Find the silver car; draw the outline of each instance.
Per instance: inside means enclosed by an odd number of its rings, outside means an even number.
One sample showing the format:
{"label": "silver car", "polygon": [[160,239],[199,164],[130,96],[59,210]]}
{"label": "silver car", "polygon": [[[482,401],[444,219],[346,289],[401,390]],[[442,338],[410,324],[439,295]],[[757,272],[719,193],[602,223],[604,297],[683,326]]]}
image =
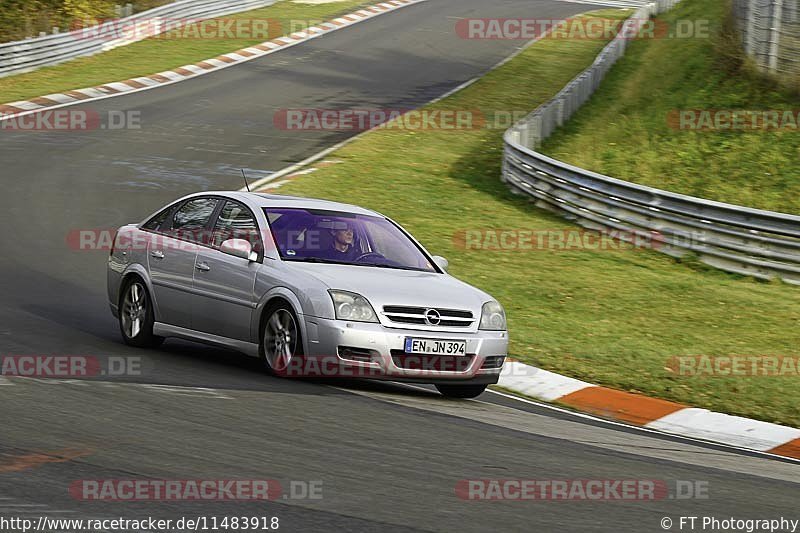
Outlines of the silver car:
{"label": "silver car", "polygon": [[246,192],[207,192],[187,196],[156,212],[142,222],[119,228],[108,261],[108,292],[112,313],[118,318],[124,342],[137,347],[157,347],[167,336],[232,348],[261,359],[268,371],[283,377],[356,377],[434,384],[444,396],[473,398],[497,381],[507,354],[508,337],[504,309],[489,295],[447,274],[447,260],[430,254],[398,224],[375,212],[351,205],[314,199]]}

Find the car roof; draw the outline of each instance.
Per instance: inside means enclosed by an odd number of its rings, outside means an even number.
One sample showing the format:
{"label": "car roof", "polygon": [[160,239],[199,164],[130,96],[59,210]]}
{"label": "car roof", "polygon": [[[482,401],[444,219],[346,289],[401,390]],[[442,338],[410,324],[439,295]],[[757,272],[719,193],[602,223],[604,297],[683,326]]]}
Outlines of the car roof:
{"label": "car roof", "polygon": [[374,211],[350,204],[320,199],[300,197],[276,194],[234,191],[208,191],[200,194],[208,195],[212,195],[216,194],[248,201],[252,205],[254,204],[262,208],[284,208],[317,209],[345,212],[370,216],[377,216],[384,217],[379,213]]}

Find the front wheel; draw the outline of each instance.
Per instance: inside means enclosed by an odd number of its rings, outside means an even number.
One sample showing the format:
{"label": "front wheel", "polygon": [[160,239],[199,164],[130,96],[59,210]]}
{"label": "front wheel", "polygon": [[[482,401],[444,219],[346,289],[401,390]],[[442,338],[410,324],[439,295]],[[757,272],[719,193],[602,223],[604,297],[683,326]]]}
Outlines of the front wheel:
{"label": "front wheel", "polygon": [[487,384],[473,385],[464,385],[450,384],[438,385],[437,383],[436,387],[439,392],[446,397],[453,398],[475,398],[484,392],[487,387]]}
{"label": "front wheel", "polygon": [[150,298],[143,281],[138,278],[134,278],[124,286],[119,309],[119,323],[124,342],[129,345],[142,348],[157,347],[163,342],[164,338],[153,334],[154,313]]}
{"label": "front wheel", "polygon": [[263,328],[261,349],[264,363],[268,371],[277,376],[286,377],[292,373],[291,369],[292,363],[301,358],[303,352],[301,335],[299,325],[293,310],[285,303],[277,303],[269,306],[265,313],[266,318]]}

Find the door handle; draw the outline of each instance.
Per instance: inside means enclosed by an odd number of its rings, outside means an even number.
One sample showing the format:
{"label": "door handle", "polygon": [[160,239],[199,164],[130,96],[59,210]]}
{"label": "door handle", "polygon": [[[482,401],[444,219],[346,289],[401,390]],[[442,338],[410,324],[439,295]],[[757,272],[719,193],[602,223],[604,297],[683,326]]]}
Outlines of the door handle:
{"label": "door handle", "polygon": [[164,251],[153,251],[152,253],[151,251],[151,256],[156,259],[164,259],[165,255],[163,252]]}
{"label": "door handle", "polygon": [[195,268],[200,271],[204,271],[205,272],[210,271],[210,266],[205,262],[200,262],[202,263],[197,263],[195,264]]}

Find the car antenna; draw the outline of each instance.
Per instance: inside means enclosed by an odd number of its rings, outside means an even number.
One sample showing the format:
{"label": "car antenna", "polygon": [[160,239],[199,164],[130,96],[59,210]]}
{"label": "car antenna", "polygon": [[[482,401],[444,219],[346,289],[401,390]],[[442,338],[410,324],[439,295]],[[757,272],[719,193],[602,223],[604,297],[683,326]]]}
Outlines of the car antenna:
{"label": "car antenna", "polygon": [[251,192],[245,173],[244,168],[240,169],[243,177],[246,188],[248,192]]}

